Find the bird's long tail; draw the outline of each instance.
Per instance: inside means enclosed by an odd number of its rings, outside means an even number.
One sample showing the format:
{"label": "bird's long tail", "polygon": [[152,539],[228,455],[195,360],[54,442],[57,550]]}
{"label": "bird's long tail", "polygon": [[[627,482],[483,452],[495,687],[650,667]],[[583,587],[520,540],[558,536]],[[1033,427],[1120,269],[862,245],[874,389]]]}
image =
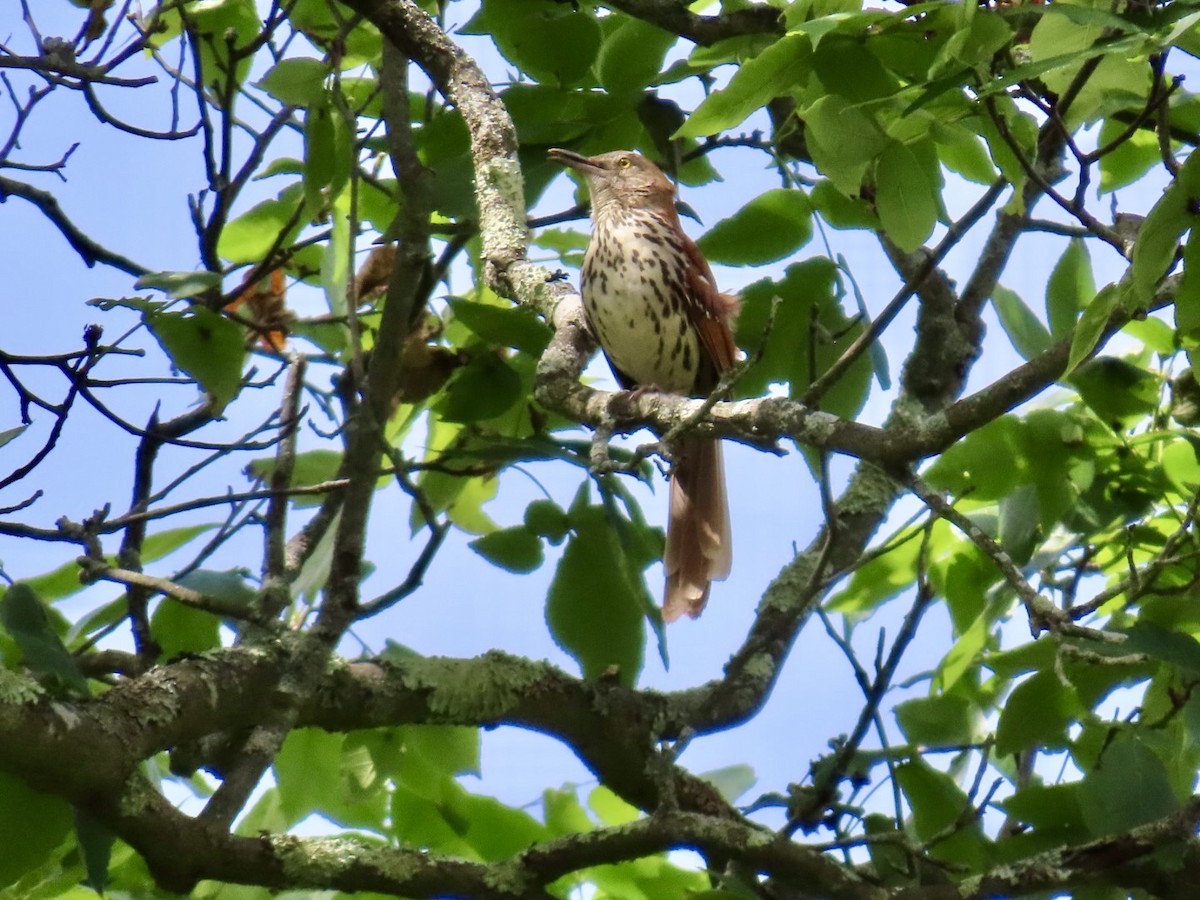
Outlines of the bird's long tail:
{"label": "bird's long tail", "polygon": [[664,559],[666,586],[663,613],[663,620],[670,623],[685,613],[693,618],[699,617],[707,602],[711,582],[728,577],[732,563],[732,540],[721,444],[717,439],[685,438],[678,450],[669,491],[669,516]]}

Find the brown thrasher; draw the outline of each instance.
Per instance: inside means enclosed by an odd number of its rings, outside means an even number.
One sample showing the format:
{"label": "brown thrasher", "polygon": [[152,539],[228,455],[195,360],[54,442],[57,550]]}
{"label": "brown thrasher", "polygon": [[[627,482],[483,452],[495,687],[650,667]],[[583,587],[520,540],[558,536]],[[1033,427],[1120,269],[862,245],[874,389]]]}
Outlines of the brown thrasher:
{"label": "brown thrasher", "polygon": [[[581,269],[581,293],[588,322],[623,389],[653,389],[691,395],[706,395],[716,388],[721,373],[733,365],[737,351],[731,330],[738,299],[719,292],[709,264],[681,226],[675,203],[675,187],[655,165],[635,152],[616,151],[593,157],[553,148],[550,158],[585,175],[590,189],[593,232]],[[667,576],[662,618],[669,623],[685,613],[697,618],[707,602],[711,581],[727,578],[732,565],[732,543],[720,440],[684,436],[676,448],[669,493],[669,514],[664,564]]]}

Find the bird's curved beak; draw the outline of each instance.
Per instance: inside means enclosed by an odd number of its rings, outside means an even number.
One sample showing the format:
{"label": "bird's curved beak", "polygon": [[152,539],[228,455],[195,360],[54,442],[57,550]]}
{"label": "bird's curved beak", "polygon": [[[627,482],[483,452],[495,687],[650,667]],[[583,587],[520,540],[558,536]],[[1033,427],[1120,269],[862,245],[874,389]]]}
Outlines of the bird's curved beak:
{"label": "bird's curved beak", "polygon": [[598,175],[604,172],[603,167],[597,164],[594,159],[566,149],[553,148],[549,150],[548,155],[550,159],[562,165],[580,172],[585,175]]}

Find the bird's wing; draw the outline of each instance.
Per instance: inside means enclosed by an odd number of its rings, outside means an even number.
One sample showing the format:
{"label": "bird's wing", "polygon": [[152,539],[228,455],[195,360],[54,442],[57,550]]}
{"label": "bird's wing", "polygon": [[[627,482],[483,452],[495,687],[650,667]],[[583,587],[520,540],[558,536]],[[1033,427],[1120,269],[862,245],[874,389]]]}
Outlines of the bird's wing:
{"label": "bird's wing", "polygon": [[690,263],[688,270],[688,288],[692,296],[698,303],[685,305],[702,342],[718,372],[723,372],[732,367],[737,357],[737,349],[732,330],[739,302],[737,298],[720,292],[710,266],[694,242],[685,236],[684,248]]}

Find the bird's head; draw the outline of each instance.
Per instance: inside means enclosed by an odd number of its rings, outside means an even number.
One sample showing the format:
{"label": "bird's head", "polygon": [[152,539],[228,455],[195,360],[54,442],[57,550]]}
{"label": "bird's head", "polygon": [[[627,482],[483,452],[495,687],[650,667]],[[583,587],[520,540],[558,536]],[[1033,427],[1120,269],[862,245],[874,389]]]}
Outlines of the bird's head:
{"label": "bird's head", "polygon": [[634,151],[614,151],[590,157],[569,150],[553,149],[548,152],[551,159],[584,175],[587,179],[594,215],[615,207],[629,207],[660,208],[674,210],[674,185],[655,164]]}

